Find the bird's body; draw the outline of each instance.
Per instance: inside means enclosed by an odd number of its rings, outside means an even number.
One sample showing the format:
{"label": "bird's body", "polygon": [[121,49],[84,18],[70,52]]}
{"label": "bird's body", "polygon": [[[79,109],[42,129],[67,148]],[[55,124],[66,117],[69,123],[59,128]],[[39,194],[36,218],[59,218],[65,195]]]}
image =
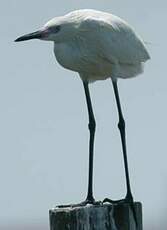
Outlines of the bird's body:
{"label": "bird's body", "polygon": [[[70,13],[59,19],[61,21],[65,20],[70,21],[71,24],[75,26],[76,32],[74,36],[67,40],[60,42],[54,44],[54,51],[57,61],[65,68],[78,72],[83,80],[93,81],[98,80],[102,80],[110,77],[115,78],[129,78],[134,77],[143,72],[143,63],[149,59],[149,55],[147,51],[144,43],[142,40],[127,23],[118,17],[111,14],[93,10],[78,10]],[[56,18],[50,21],[47,25],[55,22]]]}

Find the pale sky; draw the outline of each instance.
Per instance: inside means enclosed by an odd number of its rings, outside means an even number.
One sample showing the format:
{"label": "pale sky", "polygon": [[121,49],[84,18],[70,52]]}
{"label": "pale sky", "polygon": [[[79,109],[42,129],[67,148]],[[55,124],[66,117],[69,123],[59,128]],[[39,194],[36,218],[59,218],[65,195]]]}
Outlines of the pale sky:
{"label": "pale sky", "polygon": [[[144,224],[146,230],[165,230],[167,225],[166,216],[167,169],[166,165],[167,159],[166,143],[167,117],[166,101],[167,97],[167,80],[164,68],[166,64],[166,38],[167,4],[165,0],[156,1],[146,0],[136,1],[128,0],[124,1],[118,0],[94,1],[77,0],[65,1],[42,1],[7,0],[1,3],[0,13],[1,25],[0,47],[1,51],[0,106],[0,138],[1,142],[0,181],[1,185],[0,196],[1,211],[0,216],[0,228],[8,230],[16,228],[26,229],[43,229],[49,229],[48,219],[48,210],[58,204],[65,204],[82,201],[86,197],[87,185],[88,157],[88,142],[89,134],[87,128],[88,120],[84,93],[81,81],[77,74],[61,67],[56,61],[53,54],[53,44],[36,40],[17,44],[13,42],[18,36],[34,31],[53,17],[65,14],[70,11],[83,8],[91,8],[109,12],[117,15],[129,22],[148,44],[148,49],[152,59],[146,65],[144,74],[131,80],[119,80],[120,95],[126,123],[127,133],[128,156],[129,160],[131,181],[135,200],[143,202]],[[125,182],[122,153],[120,138],[117,126],[118,118],[112,86],[110,79],[102,82],[96,82],[90,86],[97,126],[95,145],[94,191],[96,200],[106,197],[118,199],[125,195]]]}

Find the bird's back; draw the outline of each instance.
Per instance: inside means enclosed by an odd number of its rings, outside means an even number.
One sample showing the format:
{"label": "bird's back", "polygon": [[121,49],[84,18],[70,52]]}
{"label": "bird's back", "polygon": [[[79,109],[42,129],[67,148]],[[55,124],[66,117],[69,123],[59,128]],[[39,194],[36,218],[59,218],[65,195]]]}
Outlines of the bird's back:
{"label": "bird's back", "polygon": [[55,45],[55,54],[60,64],[67,68],[71,69],[78,72],[83,76],[87,75],[87,77],[92,76],[95,80],[100,79],[104,79],[108,77],[119,77],[126,78],[133,77],[141,73],[143,68],[143,63],[150,58],[144,43],[142,40],[128,24],[124,21],[118,17],[111,14],[93,10],[79,10],[70,13],[65,16],[67,18],[78,21],[77,28],[77,33],[75,37],[70,41],[60,45],[61,44]]}

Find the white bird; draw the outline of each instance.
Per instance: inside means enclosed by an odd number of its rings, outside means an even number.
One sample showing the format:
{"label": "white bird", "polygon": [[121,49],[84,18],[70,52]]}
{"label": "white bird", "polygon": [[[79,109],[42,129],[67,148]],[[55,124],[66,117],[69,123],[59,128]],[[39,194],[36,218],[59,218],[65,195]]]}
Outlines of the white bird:
{"label": "white bird", "polygon": [[143,65],[150,57],[143,41],[136,33],[130,25],[120,18],[112,14],[89,9],[84,9],[71,12],[63,16],[54,18],[48,22],[39,30],[33,33],[22,36],[15,40],[16,42],[33,39],[39,39],[54,42],[54,50],[55,56],[60,65],[73,71],[78,72],[83,82],[88,110],[89,118],[90,141],[89,144],[89,170],[88,191],[86,200],[80,204],[85,205],[88,203],[94,204],[96,203],[93,195],[93,153],[95,129],[96,125],[89,91],[89,83],[98,80],[104,80],[111,77],[118,110],[119,120],[118,127],[120,131],[123,151],[127,189],[127,193],[124,199],[118,201],[114,201],[106,198],[104,201],[113,202],[124,202],[133,203],[133,197],[131,191],[128,168],[125,133],[125,123],[121,109],[120,100],[118,92],[117,81],[118,78],[132,78],[143,72]]}

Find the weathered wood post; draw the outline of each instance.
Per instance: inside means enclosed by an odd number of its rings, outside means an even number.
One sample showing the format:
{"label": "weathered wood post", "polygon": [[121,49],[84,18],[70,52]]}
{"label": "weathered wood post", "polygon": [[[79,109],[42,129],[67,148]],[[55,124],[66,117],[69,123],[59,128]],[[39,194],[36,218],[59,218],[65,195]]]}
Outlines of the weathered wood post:
{"label": "weathered wood post", "polygon": [[94,205],[88,205],[84,207],[65,208],[61,208],[57,207],[49,211],[50,217],[50,230],[142,230],[142,206],[140,202],[135,202],[134,207],[135,205],[135,210],[138,224],[136,226],[132,210],[129,204],[118,204],[110,205],[112,204]]}

